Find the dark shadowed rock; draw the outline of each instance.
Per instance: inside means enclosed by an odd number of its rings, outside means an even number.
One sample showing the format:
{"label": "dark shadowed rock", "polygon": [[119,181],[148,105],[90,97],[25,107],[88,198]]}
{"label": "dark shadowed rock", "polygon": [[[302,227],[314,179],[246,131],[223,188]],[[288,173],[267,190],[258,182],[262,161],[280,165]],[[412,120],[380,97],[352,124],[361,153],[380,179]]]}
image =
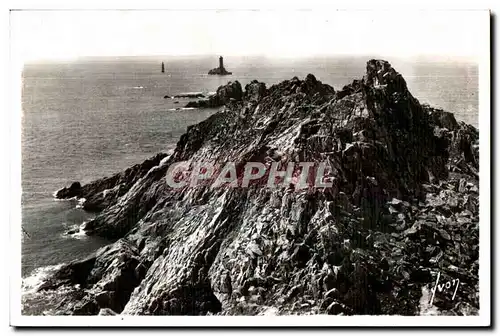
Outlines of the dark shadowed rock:
{"label": "dark shadowed rock", "polygon": [[201,100],[188,102],[185,107],[190,108],[207,108],[211,107],[209,103],[209,102],[208,98],[207,100]]}
{"label": "dark shadowed rock", "polygon": [[451,131],[457,129],[459,125],[454,116],[452,113],[430,108],[430,115],[432,119],[433,122],[438,126],[442,128],[445,128]]}
{"label": "dark shadowed rock", "polygon": [[258,80],[253,80],[253,81],[246,85],[244,95],[246,100],[250,101],[257,102],[266,94],[266,84],[261,82],[256,81]]}
{"label": "dark shadowed rock", "polygon": [[103,308],[102,310],[101,308],[98,314],[98,315],[103,316],[113,316],[118,314],[112,310],[108,308]]}
{"label": "dark shadowed rock", "polygon": [[81,184],[78,182],[74,182],[69,186],[71,187],[66,187],[58,191],[57,190],[56,197],[59,198],[65,198],[80,197],[82,192]]}

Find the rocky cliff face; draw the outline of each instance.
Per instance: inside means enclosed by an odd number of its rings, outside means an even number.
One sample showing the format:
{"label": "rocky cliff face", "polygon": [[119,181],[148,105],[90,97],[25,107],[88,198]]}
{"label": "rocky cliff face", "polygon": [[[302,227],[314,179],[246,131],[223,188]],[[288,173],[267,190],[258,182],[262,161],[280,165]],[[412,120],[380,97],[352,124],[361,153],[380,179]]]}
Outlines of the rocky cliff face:
{"label": "rocky cliff face", "polygon": [[[88,234],[110,238],[116,241],[85,259],[62,266],[39,290],[52,291],[64,288],[71,292],[52,312],[56,314],[145,314],[149,315],[204,314],[390,314],[413,315],[436,311],[442,314],[475,314],[479,308],[478,271],[478,130],[454,119],[452,114],[422,105],[408,91],[404,78],[384,60],[369,60],[364,77],[337,91],[310,75],[303,80],[294,78],[268,88],[255,80],[241,91],[241,85],[233,83],[218,89],[215,100],[224,107],[206,120],[188,128],[171,155],[161,154],[118,175],[83,186],[75,185],[58,193],[58,197],[86,197],[87,208],[100,212],[85,228]],[[333,187],[296,190],[292,185],[271,189],[256,185],[245,188],[213,188],[205,186],[175,190],[166,185],[165,176],[170,165],[179,161],[220,163],[257,161],[269,165],[273,162],[329,161]],[[441,284],[458,278],[460,283],[454,298],[452,290],[437,291],[431,306],[428,299],[439,271]]]}

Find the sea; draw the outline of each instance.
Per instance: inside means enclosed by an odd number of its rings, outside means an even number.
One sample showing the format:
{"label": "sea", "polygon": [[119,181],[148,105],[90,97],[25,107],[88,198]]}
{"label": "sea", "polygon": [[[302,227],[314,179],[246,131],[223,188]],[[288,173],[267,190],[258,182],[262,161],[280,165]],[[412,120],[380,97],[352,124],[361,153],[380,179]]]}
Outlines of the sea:
{"label": "sea", "polygon": [[[84,183],[116,173],[160,152],[172,150],[188,126],[198,123],[217,111],[216,109],[182,109],[190,99],[170,99],[163,96],[199,92],[208,94],[229,81],[238,80],[243,86],[255,79],[265,82],[268,86],[296,76],[303,79],[310,72],[323,82],[331,85],[337,90],[364,74],[367,60],[373,57],[314,57],[301,59],[257,57],[224,57],[225,68],[234,75],[226,76],[208,76],[207,72],[218,65],[218,55],[210,56],[168,57],[101,57],[83,58],[64,61],[44,61],[26,63],[22,73],[22,226],[24,230],[22,245],[22,263],[23,291],[32,290],[44,273],[57,265],[86,256],[110,242],[98,237],[88,237],[83,234],[67,235],[68,228],[77,228],[96,215],[81,210],[77,200],[56,200],[53,195],[55,191],[75,181]],[[384,57],[403,75],[412,94],[421,102],[453,112],[457,118],[478,127],[478,65],[468,61],[423,58],[405,59]],[[161,62],[165,62],[165,73],[161,73]]]}

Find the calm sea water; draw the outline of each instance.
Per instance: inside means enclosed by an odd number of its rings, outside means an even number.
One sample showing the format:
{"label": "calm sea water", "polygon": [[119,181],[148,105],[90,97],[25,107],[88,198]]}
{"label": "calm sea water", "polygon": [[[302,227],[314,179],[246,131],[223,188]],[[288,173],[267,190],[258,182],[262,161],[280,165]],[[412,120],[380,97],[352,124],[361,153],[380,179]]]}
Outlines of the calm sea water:
{"label": "calm sea water", "polygon": [[[187,126],[203,120],[216,110],[174,110],[185,105],[188,100],[163,99],[164,95],[171,95],[188,92],[212,92],[230,80],[238,80],[244,85],[255,78],[270,85],[295,76],[302,78],[312,72],[318,79],[339,89],[344,85],[363,75],[367,58],[317,58],[313,60],[281,61],[263,58],[225,58],[225,66],[234,75],[223,77],[205,75],[207,71],[217,65],[217,57],[158,58],[99,58],[60,63],[27,64],[23,71],[22,120],[22,226],[31,235],[22,239],[22,272],[25,277],[37,268],[69,261],[86,255],[108,242],[96,237],[64,236],[68,228],[80,225],[93,216],[76,207],[76,201],[55,201],[52,195],[57,190],[73,181],[86,182],[116,173],[161,151],[172,149]],[[420,100],[456,113],[457,118],[477,126],[478,106],[478,73],[475,65],[437,62],[409,62],[401,60],[390,60],[393,65],[406,79],[413,94]],[[160,73],[161,60],[165,62],[166,73]]]}

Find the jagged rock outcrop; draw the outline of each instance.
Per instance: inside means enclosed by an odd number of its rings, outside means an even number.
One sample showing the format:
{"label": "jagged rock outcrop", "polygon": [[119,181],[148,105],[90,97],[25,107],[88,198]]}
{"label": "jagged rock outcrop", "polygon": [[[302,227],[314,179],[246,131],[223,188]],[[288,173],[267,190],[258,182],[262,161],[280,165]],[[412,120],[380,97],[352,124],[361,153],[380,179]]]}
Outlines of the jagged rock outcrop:
{"label": "jagged rock outcrop", "polygon": [[216,108],[224,105],[232,101],[241,101],[243,96],[242,85],[237,81],[235,81],[219,87],[214,95],[212,95],[207,99],[189,102],[185,107],[208,108]]}
{"label": "jagged rock outcrop", "polygon": [[130,188],[150,170],[154,167],[158,166],[163,159],[168,155],[164,153],[159,153],[153,157],[131,167],[122,172],[109,177],[100,179],[82,187],[79,182],[73,182],[69,187],[65,187],[55,193],[55,197],[61,199],[75,198],[85,199],[82,205],[84,210],[91,211],[100,211],[108,207],[116,202],[118,198],[128,192]]}
{"label": "jagged rock outcrop", "polygon": [[253,102],[257,102],[263,97],[264,97],[267,91],[265,83],[259,82],[257,80],[253,80],[253,81],[246,85],[245,88],[244,99]]}
{"label": "jagged rock outcrop", "polygon": [[[226,106],[203,122],[189,127],[170,156],[159,157],[128,179],[127,191],[114,194],[114,199],[95,203],[94,207],[103,210],[85,227],[88,233],[119,240],[88,258],[64,266],[39,290],[55,290],[61,286],[75,286],[75,294],[57,312],[61,314],[88,314],[109,313],[159,315],[240,314],[382,314],[415,315],[437,310],[442,314],[476,314],[479,308],[478,271],[479,229],[478,206],[478,131],[443,111],[423,106],[408,91],[404,78],[385,61],[369,60],[365,77],[337,91],[310,75],[304,80],[294,78],[268,88],[255,80],[242,91],[238,82],[217,89],[217,104]],[[333,187],[298,189],[292,184],[270,189],[258,184],[245,188],[213,188],[208,185],[173,189],[166,184],[165,175],[171,165],[183,161],[190,165],[200,161],[215,163],[236,162],[239,167],[247,162],[280,163],[283,168],[290,162],[330,162]],[[91,191],[101,192],[119,185],[120,177],[105,183],[98,181],[85,186],[74,185],[60,195],[92,198]],[[460,284],[454,298],[452,289],[436,293],[431,310],[427,298],[439,271],[442,283],[459,278]]]}

